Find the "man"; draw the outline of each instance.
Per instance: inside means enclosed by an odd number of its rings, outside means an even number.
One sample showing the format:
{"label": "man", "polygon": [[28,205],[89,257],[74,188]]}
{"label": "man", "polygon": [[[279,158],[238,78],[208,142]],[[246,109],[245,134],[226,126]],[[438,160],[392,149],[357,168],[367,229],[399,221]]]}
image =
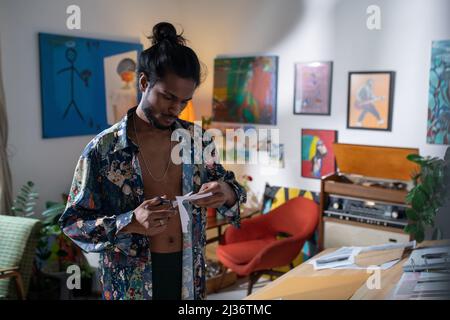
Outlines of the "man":
{"label": "man", "polygon": [[364,120],[367,114],[368,113],[372,114],[377,120],[377,125],[383,125],[384,121],[377,110],[374,103],[379,100],[383,100],[385,98],[381,96],[375,96],[373,92],[373,79],[368,79],[364,85],[359,89],[357,95],[357,99],[355,103],[356,108],[362,110],[355,126],[361,127]]}
{"label": "man", "polygon": [[[193,124],[177,118],[191,98],[200,81],[200,64],[194,52],[184,45],[184,40],[170,23],[159,23],[153,29],[153,46],[141,53],[139,64],[139,88],[143,95],[137,108],[130,109],[122,120],[100,134],[90,142],[83,152],[77,166],[66,209],[60,220],[64,233],[84,250],[90,252],[100,252],[101,279],[104,299],[203,299],[205,295],[205,245],[206,207],[217,208],[234,226],[239,226],[239,205],[246,201],[246,192],[236,181],[233,173],[226,171],[219,163],[179,163],[170,156],[175,145],[171,138],[173,131],[185,129],[192,133],[195,129]],[[212,195],[185,204],[190,220],[187,231],[183,234],[179,213],[165,200],[191,192]],[[202,143],[204,149],[211,143],[208,139]],[[193,142],[191,154],[195,153]]]}

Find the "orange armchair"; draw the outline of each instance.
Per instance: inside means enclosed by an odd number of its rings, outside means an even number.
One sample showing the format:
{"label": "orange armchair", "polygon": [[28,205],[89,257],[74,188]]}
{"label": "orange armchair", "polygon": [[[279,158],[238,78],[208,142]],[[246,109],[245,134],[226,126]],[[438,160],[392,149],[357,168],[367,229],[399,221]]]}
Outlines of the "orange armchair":
{"label": "orange armchair", "polygon": [[[279,275],[283,273],[271,269],[288,265],[292,266],[292,262],[299,253],[303,246],[305,241],[311,237],[317,227],[319,219],[319,207],[314,201],[301,197],[290,200],[284,204],[266,214],[242,221],[240,229],[232,227],[227,228],[224,234],[222,243],[217,247],[216,252],[218,259],[223,265],[241,276],[249,276],[248,294],[251,293],[253,285],[262,274]],[[280,235],[287,235],[288,237],[281,239],[276,238]]]}

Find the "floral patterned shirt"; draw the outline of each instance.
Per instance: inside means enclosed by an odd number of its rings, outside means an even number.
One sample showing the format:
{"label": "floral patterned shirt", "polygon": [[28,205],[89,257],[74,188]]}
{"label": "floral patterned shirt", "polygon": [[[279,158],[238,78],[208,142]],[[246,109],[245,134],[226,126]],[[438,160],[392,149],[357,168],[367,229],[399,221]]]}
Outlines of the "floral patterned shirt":
{"label": "floral patterned shirt", "polygon": [[[59,222],[64,233],[86,252],[100,252],[100,268],[104,299],[152,299],[152,272],[151,255],[148,237],[139,234],[119,232],[132,221],[134,209],[144,201],[143,180],[137,156],[138,147],[127,137],[127,122],[135,107],[119,122],[97,135],[85,148],[77,164],[66,208]],[[182,271],[182,299],[205,299],[205,284],[206,209],[195,206],[188,202],[185,205],[190,218],[187,233],[183,233]],[[233,225],[239,228],[240,220],[240,204],[246,202],[246,192],[236,180],[232,171],[226,171],[216,160],[212,163],[198,163],[193,161],[182,164],[182,191],[184,195],[191,191],[198,192],[202,184],[209,181],[225,181],[232,187],[237,196],[237,202],[231,207],[222,206],[216,210]],[[190,155],[192,160],[198,148],[194,148],[194,130],[195,124],[177,119],[174,125],[176,129],[186,129],[190,134],[191,139]],[[214,146],[211,138],[205,138],[202,144],[202,151],[210,144]]]}

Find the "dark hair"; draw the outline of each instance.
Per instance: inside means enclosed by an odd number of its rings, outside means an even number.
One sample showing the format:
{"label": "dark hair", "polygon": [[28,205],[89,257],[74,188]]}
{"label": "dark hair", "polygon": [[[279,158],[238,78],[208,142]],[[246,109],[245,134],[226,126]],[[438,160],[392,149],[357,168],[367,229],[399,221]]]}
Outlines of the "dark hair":
{"label": "dark hair", "polygon": [[144,73],[148,80],[150,87],[153,87],[157,81],[163,78],[166,73],[171,72],[180,77],[194,80],[197,87],[201,82],[201,68],[199,60],[195,52],[190,48],[186,46],[186,40],[181,34],[177,34],[175,27],[171,23],[165,22],[160,22],[153,27],[152,36],[148,37],[152,42],[152,46],[141,52],[139,59],[138,74]]}

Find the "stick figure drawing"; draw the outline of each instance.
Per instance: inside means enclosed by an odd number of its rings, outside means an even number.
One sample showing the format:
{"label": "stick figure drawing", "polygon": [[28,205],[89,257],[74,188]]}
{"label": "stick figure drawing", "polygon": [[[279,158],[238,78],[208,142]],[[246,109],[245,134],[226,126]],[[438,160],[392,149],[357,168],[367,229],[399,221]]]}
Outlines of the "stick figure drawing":
{"label": "stick figure drawing", "polygon": [[59,70],[56,74],[61,74],[65,72],[70,72],[70,101],[65,110],[62,118],[65,119],[70,109],[73,107],[83,122],[84,121],[84,117],[79,109],[75,100],[75,92],[74,88],[75,74],[84,82],[85,87],[89,87],[89,79],[93,73],[87,69],[82,71],[81,74],[75,66],[75,62],[77,58],[77,51],[72,48],[68,48],[65,53],[66,60],[70,63],[70,66]]}

